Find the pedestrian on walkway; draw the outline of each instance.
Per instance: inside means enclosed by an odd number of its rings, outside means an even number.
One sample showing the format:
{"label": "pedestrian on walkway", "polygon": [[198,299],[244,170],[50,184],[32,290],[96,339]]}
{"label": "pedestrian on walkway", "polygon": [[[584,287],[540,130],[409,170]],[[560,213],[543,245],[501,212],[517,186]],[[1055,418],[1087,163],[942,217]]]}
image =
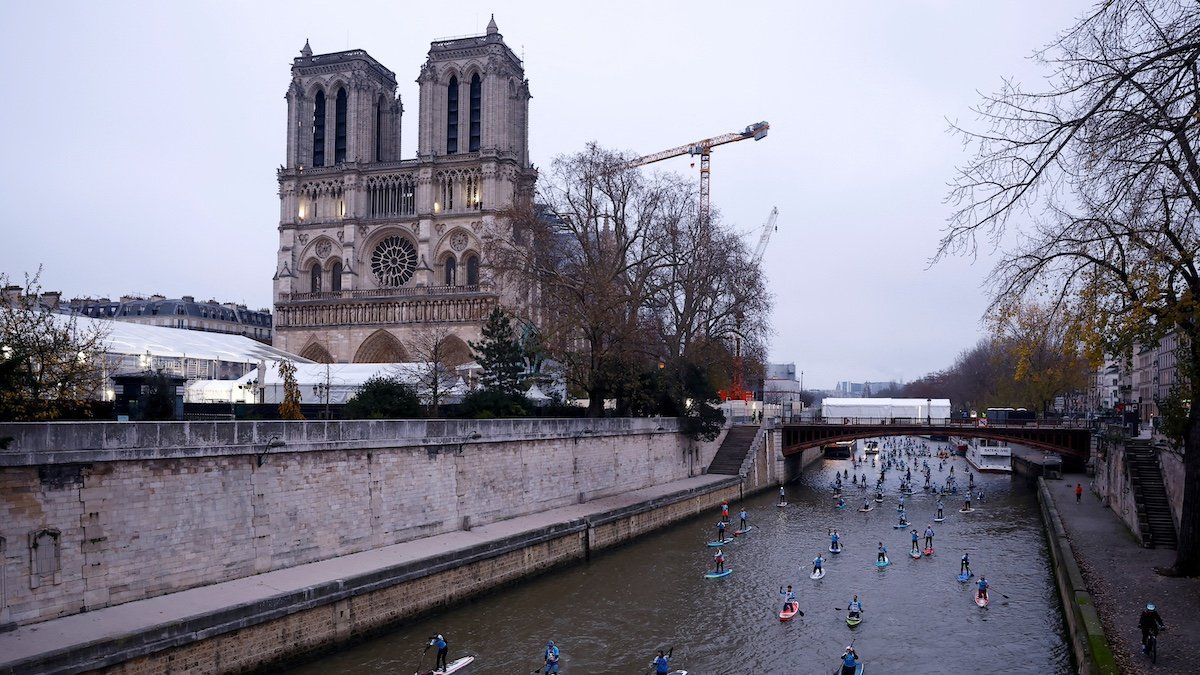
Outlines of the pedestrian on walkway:
{"label": "pedestrian on walkway", "polygon": [[1075,494],[1077,503],[1080,503],[1083,490],[1081,483],[1077,483],[1075,487]]}

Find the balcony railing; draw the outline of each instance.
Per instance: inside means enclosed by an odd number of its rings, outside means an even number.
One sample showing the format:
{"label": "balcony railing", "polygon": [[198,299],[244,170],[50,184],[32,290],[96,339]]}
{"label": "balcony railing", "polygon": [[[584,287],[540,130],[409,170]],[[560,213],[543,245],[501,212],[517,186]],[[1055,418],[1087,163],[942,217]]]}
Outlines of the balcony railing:
{"label": "balcony railing", "polygon": [[280,301],[285,302],[340,300],[367,298],[398,298],[471,295],[490,292],[490,287],[481,284],[448,286],[444,285],[367,289],[345,289],[338,291],[329,291],[281,294]]}

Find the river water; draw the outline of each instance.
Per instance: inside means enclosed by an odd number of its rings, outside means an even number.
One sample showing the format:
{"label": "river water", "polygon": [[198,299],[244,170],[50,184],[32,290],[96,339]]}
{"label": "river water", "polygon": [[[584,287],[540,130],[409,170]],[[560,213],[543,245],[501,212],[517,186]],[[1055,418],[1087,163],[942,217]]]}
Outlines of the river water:
{"label": "river water", "polygon": [[[562,673],[645,673],[654,649],[674,647],[673,666],[694,673],[830,673],[844,647],[852,642],[870,673],[1071,673],[1072,668],[1035,495],[1021,480],[998,474],[975,475],[986,496],[973,513],[960,514],[961,496],[945,497],[946,522],[935,524],[935,555],[910,560],[910,531],[895,529],[899,477],[894,470],[888,474],[884,502],[868,513],[860,513],[861,493],[851,485],[845,510],[835,510],[829,487],[835,472],[850,468],[850,460],[823,459],[810,466],[801,479],[788,486],[789,506],[776,508],[776,494],[764,494],[744,502],[755,531],[724,548],[733,574],[720,580],[704,579],[713,552],[704,543],[714,538],[718,512],[685,521],[578,564],[521,583],[398,628],[382,636],[300,666],[293,673],[409,673],[432,664],[433,650],[421,661],[421,650],[431,634],[444,633],[450,644],[450,660],[469,653],[477,657],[464,675],[530,673],[541,665],[540,654],[548,637],[562,649]],[[973,569],[992,583],[990,607],[981,609],[973,603],[973,587],[956,581],[962,552],[970,552]],[[933,517],[935,499],[921,491],[922,480],[914,470],[915,495],[907,499],[910,522],[920,532]],[[804,616],[787,623],[778,622],[779,586],[790,583],[795,587]],[[863,623],[852,630],[845,624],[845,606],[856,592],[864,606]],[[961,486],[966,484],[967,461],[954,457],[942,473],[931,458],[935,486],[953,465]],[[828,555],[828,528],[839,529],[846,547],[840,555]],[[819,551],[828,559],[824,579],[810,580],[811,560]],[[881,569],[874,565],[878,541],[886,543],[893,564]],[[872,484],[879,471],[868,465],[857,472],[867,474]]]}

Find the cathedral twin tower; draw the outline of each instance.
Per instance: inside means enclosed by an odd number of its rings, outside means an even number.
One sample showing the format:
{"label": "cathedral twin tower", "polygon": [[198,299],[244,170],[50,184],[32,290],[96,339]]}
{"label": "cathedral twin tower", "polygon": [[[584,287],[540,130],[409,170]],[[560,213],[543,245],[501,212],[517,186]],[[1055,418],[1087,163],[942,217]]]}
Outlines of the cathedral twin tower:
{"label": "cathedral twin tower", "polygon": [[279,170],[280,242],[274,285],[275,346],[319,362],[402,362],[414,360],[405,346],[413,332],[434,324],[452,331],[452,363],[470,360],[466,340],[477,339],[484,317],[501,301],[502,291],[487,278],[483,245],[496,224],[496,214],[532,192],[536,176],[528,156],[528,85],[521,62],[503,40],[492,19],[485,35],[434,41],[419,75],[418,147],[415,159],[401,159],[402,107],[394,74],[361,49],[314,56],[308,42],[293,63],[288,95],[287,165]]}

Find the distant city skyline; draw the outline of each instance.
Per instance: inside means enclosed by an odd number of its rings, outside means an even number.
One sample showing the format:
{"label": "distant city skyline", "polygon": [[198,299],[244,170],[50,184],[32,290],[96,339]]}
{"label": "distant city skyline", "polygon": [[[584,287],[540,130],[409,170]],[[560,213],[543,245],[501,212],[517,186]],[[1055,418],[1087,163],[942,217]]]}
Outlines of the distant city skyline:
{"label": "distant city skyline", "polygon": [[[69,297],[157,293],[219,298],[256,307],[270,307],[279,214],[274,171],[282,162],[289,63],[308,39],[318,53],[356,47],[395,67],[406,111],[401,156],[415,154],[416,76],[431,41],[442,36],[482,33],[493,10],[507,41],[523,56],[531,90],[530,146],[535,165],[594,141],[615,148],[647,153],[767,120],[772,124],[768,139],[720,148],[713,155],[713,205],[752,240],[773,205],[780,208],[779,226],[763,260],[776,301],[770,362],[795,361],[809,388],[832,389],[839,380],[911,380],[944,366],[980,337],[987,261],[954,259],[926,269],[946,217],[945,185],[962,156],[958,140],[946,132],[948,119],[969,123],[978,91],[996,89],[1005,75],[1030,80],[1041,73],[1027,57],[1091,5],[1079,3],[871,3],[850,7],[763,3],[753,21],[712,23],[724,4],[611,4],[599,8],[534,2],[502,7],[466,1],[453,12],[417,12],[394,3],[369,2],[333,8],[322,3],[66,3],[64,12],[16,2],[0,7],[0,20],[8,29],[0,54],[10,66],[5,82],[24,104],[0,108],[0,124],[14,132],[2,173],[0,269],[15,279],[44,263],[43,286]],[[680,158],[662,166],[695,179],[697,170]]]}

